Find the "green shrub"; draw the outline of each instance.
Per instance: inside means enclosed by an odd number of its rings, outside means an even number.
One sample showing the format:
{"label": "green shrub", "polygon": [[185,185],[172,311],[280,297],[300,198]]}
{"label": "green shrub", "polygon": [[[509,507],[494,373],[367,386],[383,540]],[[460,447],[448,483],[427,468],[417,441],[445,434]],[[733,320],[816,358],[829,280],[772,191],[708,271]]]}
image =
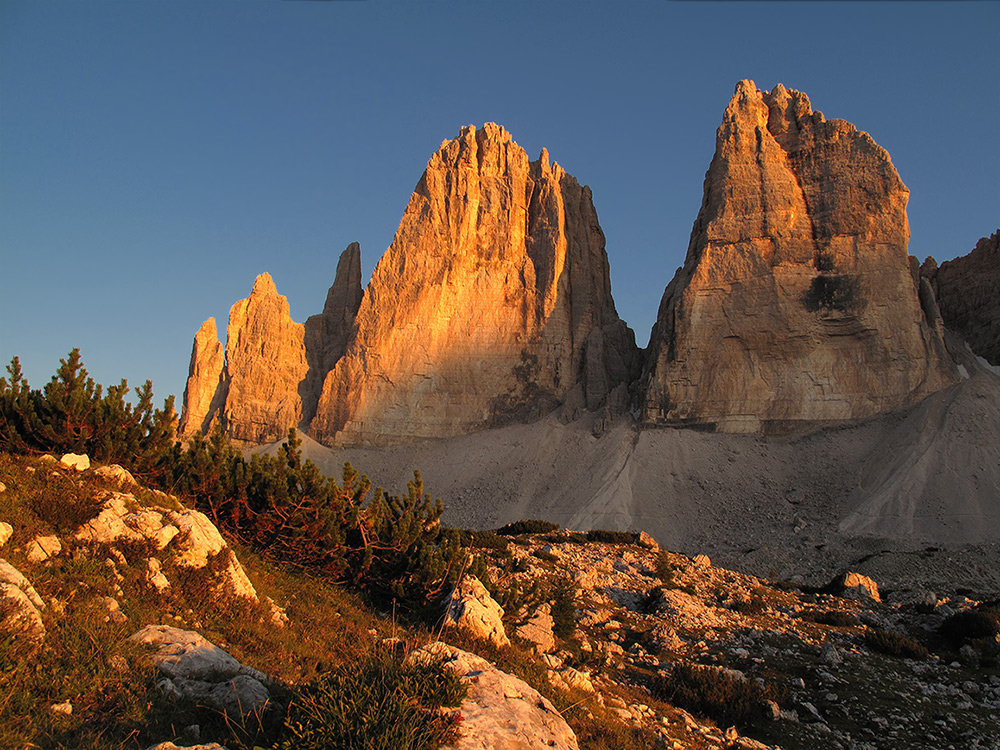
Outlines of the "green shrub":
{"label": "green shrub", "polygon": [[550,551],[542,549],[532,551],[531,555],[546,562],[554,563],[558,561],[559,557]]}
{"label": "green shrub", "polygon": [[985,607],[958,612],[946,618],[939,628],[939,635],[954,646],[958,647],[971,640],[995,637],[1000,631],[1000,610]]}
{"label": "green shrub", "polygon": [[549,533],[558,529],[559,525],[547,521],[539,520],[521,520],[506,525],[497,530],[497,533],[504,536],[516,536],[524,534],[528,534]]}
{"label": "green shrub", "polygon": [[8,378],[0,378],[0,449],[18,453],[65,452],[87,453],[93,459],[107,463],[118,463],[143,476],[150,476],[156,472],[173,441],[176,422],[172,396],[165,400],[163,409],[153,408],[152,383],[148,381],[136,391],[136,404],[127,403],[125,397],[130,390],[125,380],[106,389],[92,380],[83,366],[79,349],[73,349],[44,389],[32,390],[22,374],[18,358],[14,357],[7,369]]}
{"label": "green shrub", "polygon": [[556,637],[564,640],[571,637],[576,628],[577,621],[576,610],[576,601],[577,587],[575,582],[568,578],[560,578],[553,585],[550,595],[552,603],[551,608],[551,615],[553,622],[553,632]]}
{"label": "green shrub", "polygon": [[675,573],[676,569],[667,552],[661,551],[657,556],[655,563],[655,572],[665,589],[677,589],[678,585],[675,579]]}
{"label": "green shrub", "polygon": [[803,620],[836,627],[850,627],[858,625],[857,617],[848,612],[840,610],[812,610],[800,613],[799,618]]}
{"label": "green shrub", "polygon": [[772,685],[762,686],[755,680],[741,678],[716,668],[682,664],[678,664],[668,672],[659,672],[653,679],[650,690],[656,697],[714,720],[723,726],[747,727],[765,716],[766,703],[769,699],[780,703],[785,697]]}
{"label": "green shrub", "polygon": [[587,541],[594,543],[625,544],[632,544],[636,541],[634,532],[620,531],[614,531],[598,529],[594,529],[586,532],[586,537]]}
{"label": "green shrub", "polygon": [[229,444],[220,428],[208,440],[196,435],[185,450],[175,446],[166,479],[171,490],[194,500],[215,522],[272,559],[366,591],[381,599],[393,599],[416,610],[443,597],[471,560],[462,546],[458,531],[442,529],[439,521],[444,506],[426,494],[418,471],[402,496],[389,495],[378,487],[370,501],[366,499],[372,485],[365,475],[360,476],[349,463],[344,466],[341,484],[322,474],[312,461],[302,459],[301,443],[294,428],[276,455],[256,454],[247,460]]}
{"label": "green shrub", "polygon": [[493,531],[485,530],[460,530],[458,534],[463,547],[487,550],[507,550],[510,544],[510,540],[500,535]]}
{"label": "green shrub", "polygon": [[457,738],[456,724],[458,717],[441,710],[441,706],[457,706],[465,695],[465,687],[458,678],[438,665],[407,665],[390,653],[379,653],[358,664],[342,664],[323,674],[307,686],[298,690],[291,703],[282,740],[277,746],[283,750],[418,750],[434,748]]}
{"label": "green shrub", "polygon": [[871,649],[890,656],[917,659],[925,659],[929,656],[929,652],[925,647],[909,637],[877,628],[872,628],[865,635],[865,643]]}

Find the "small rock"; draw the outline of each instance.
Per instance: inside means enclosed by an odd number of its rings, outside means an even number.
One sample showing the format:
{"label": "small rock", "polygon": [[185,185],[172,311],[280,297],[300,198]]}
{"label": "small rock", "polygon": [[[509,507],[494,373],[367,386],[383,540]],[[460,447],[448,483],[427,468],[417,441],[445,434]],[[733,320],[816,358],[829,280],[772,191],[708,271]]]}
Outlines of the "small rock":
{"label": "small rock", "polygon": [[26,556],[29,561],[35,563],[40,563],[61,552],[61,544],[57,536],[53,535],[46,536],[36,536],[34,540],[28,545]]}
{"label": "small rock", "polygon": [[660,547],[654,538],[648,533],[644,531],[640,531],[636,542],[638,546],[653,551],[659,551]]}
{"label": "small rock", "polygon": [[149,558],[146,562],[147,569],[146,572],[146,581],[159,593],[163,593],[170,588],[170,584],[166,576],[162,573],[160,561],[156,558]]}
{"label": "small rock", "polygon": [[289,618],[285,610],[277,604],[268,596],[265,601],[269,611],[269,617],[271,624],[277,627],[285,627],[289,622]]}
{"label": "small rock", "polygon": [[456,587],[449,598],[444,623],[465,630],[477,637],[489,640],[499,646],[509,646],[510,642],[505,632],[502,620],[505,611],[489,594],[481,582],[475,576],[465,576]]}
{"label": "small rock", "polygon": [[820,657],[826,664],[835,665],[842,663],[843,659],[837,649],[832,642],[826,641],[823,646]]}
{"label": "small rock", "polygon": [[49,708],[52,713],[63,716],[71,716],[73,712],[73,705],[67,701],[62,703],[50,705]]}
{"label": "small rock", "polygon": [[703,554],[699,554],[693,558],[693,562],[695,566],[706,569],[711,567],[711,561],[708,555]]}
{"label": "small rock", "polygon": [[59,462],[62,467],[80,472],[84,471],[90,468],[90,460],[88,456],[84,454],[67,453],[63,455]]}
{"label": "small rock", "polygon": [[4,546],[9,541],[13,534],[13,529],[11,525],[5,522],[0,522],[0,547]]}
{"label": "small rock", "polygon": [[109,479],[121,485],[133,485],[137,484],[130,472],[118,465],[101,466],[94,470],[94,474],[103,478]]}
{"label": "small rock", "polygon": [[119,602],[115,599],[111,597],[102,597],[102,603],[108,613],[105,619],[105,623],[109,621],[118,624],[126,622],[128,618],[121,610]]}

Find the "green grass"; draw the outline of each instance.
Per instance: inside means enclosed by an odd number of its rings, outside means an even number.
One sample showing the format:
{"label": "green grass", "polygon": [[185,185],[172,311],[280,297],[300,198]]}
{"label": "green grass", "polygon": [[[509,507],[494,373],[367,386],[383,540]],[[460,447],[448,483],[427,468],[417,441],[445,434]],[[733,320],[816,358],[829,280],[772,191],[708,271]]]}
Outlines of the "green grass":
{"label": "green grass", "polygon": [[377,650],[359,663],[342,663],[321,674],[307,686],[297,691],[291,705],[282,740],[277,746],[283,750],[326,750],[331,747],[346,750],[426,750],[457,738],[457,714],[443,710],[441,706],[457,706],[465,695],[465,687],[456,676],[436,664],[423,665],[409,664],[387,649]]}

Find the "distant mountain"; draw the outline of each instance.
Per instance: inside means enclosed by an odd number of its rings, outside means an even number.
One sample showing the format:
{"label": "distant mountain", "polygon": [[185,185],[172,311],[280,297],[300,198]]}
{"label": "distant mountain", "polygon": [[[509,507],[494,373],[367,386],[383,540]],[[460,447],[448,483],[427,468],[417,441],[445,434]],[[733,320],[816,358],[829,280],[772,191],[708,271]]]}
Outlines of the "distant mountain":
{"label": "distant mountain", "polygon": [[813,112],[807,95],[778,86],[768,93],[743,80],[726,109],[684,266],[666,288],[647,351],[639,352],[611,297],[608,257],[590,191],[542,153],[534,162],[499,125],[468,126],[434,153],[412,195],[393,242],[362,291],[358,244],[344,251],[323,312],[297,324],[267,273],[259,277],[250,296],[232,307],[224,350],[210,319],[195,338],[181,430],[187,436],[220,423],[231,438],[247,446],[279,440],[296,426],[327,446],[396,445],[533,421],[553,412],[563,424],[589,414],[594,436],[631,412],[642,427],[695,426],[715,432],[783,432],[867,417],[914,404],[960,380],[960,371],[944,346],[944,326],[966,320],[985,336],[981,348],[996,342],[996,238],[978,247],[973,259],[920,270],[907,251],[906,190],[885,151],[851,124]]}

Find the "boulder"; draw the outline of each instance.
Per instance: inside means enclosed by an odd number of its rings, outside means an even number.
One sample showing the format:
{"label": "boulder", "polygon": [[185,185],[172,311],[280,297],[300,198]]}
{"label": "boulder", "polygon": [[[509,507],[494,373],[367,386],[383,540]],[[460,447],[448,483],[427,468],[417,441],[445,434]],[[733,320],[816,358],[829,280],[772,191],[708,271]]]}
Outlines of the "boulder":
{"label": "boulder", "polygon": [[727,432],[785,431],[796,426],[865,417],[916,402],[958,380],[958,371],[945,350],[939,319],[928,298],[922,305],[918,270],[907,255],[908,227],[906,209],[908,194],[887,153],[867,135],[843,120],[826,120],[820,112],[813,112],[807,95],[777,85],[771,92],[760,92],[750,80],[740,82],[717,131],[715,155],[706,176],[703,203],[693,229],[685,263],[666,288],[652,333],[643,384],[642,422],[647,426],[696,425]]}
{"label": "boulder", "polygon": [[131,473],[119,465],[100,466],[93,471],[94,475],[113,481],[122,486],[129,486],[137,484]]}
{"label": "boulder", "polygon": [[555,648],[556,643],[553,631],[553,623],[550,606],[546,604],[540,607],[528,622],[518,628],[516,632],[518,637],[532,644],[536,652],[540,654],[551,652]]}
{"label": "boulder", "polygon": [[463,718],[459,726],[460,738],[449,747],[455,750],[534,750],[538,748],[553,748],[565,750],[576,750],[578,745],[576,736],[565,720],[548,700],[522,680],[499,670],[485,659],[437,641],[414,652],[410,658],[419,661],[443,660],[443,666],[457,675],[468,685],[468,692],[459,709]]}
{"label": "boulder", "polygon": [[35,563],[39,563],[59,554],[62,550],[62,545],[57,535],[37,535],[28,545],[26,549],[26,556],[29,561]]}
{"label": "boulder", "polygon": [[151,625],[142,629],[130,637],[132,641],[156,647],[157,651],[152,658],[152,662],[162,673],[171,678],[177,678],[207,680],[213,677],[217,680],[230,678],[242,673],[243,667],[235,658],[197,633],[163,625]]}
{"label": "boulder", "polygon": [[876,582],[870,578],[852,571],[846,571],[833,580],[825,589],[831,593],[850,599],[858,601],[868,601],[881,602]]}
{"label": "boulder", "polygon": [[26,577],[6,560],[0,559],[0,633],[17,635],[24,634],[31,640],[41,640],[46,632],[40,612],[45,609],[45,604]]}
{"label": "boulder", "polygon": [[213,523],[203,514],[198,511],[188,510],[179,513],[169,513],[172,523],[181,531],[173,545],[176,552],[174,559],[175,564],[184,567],[199,569],[207,567],[210,560],[222,555],[227,558],[223,566],[213,574],[216,590],[244,599],[257,600],[257,593],[242,567]]}
{"label": "boulder", "polygon": [[83,454],[67,453],[62,456],[58,464],[64,468],[80,472],[84,471],[90,468],[90,460],[88,456]]}
{"label": "boulder", "polygon": [[465,576],[452,592],[448,600],[445,618],[445,625],[456,627],[466,631],[476,637],[491,641],[499,646],[509,646],[510,642],[506,634],[502,620],[504,610],[492,597],[480,581],[475,576]]}

